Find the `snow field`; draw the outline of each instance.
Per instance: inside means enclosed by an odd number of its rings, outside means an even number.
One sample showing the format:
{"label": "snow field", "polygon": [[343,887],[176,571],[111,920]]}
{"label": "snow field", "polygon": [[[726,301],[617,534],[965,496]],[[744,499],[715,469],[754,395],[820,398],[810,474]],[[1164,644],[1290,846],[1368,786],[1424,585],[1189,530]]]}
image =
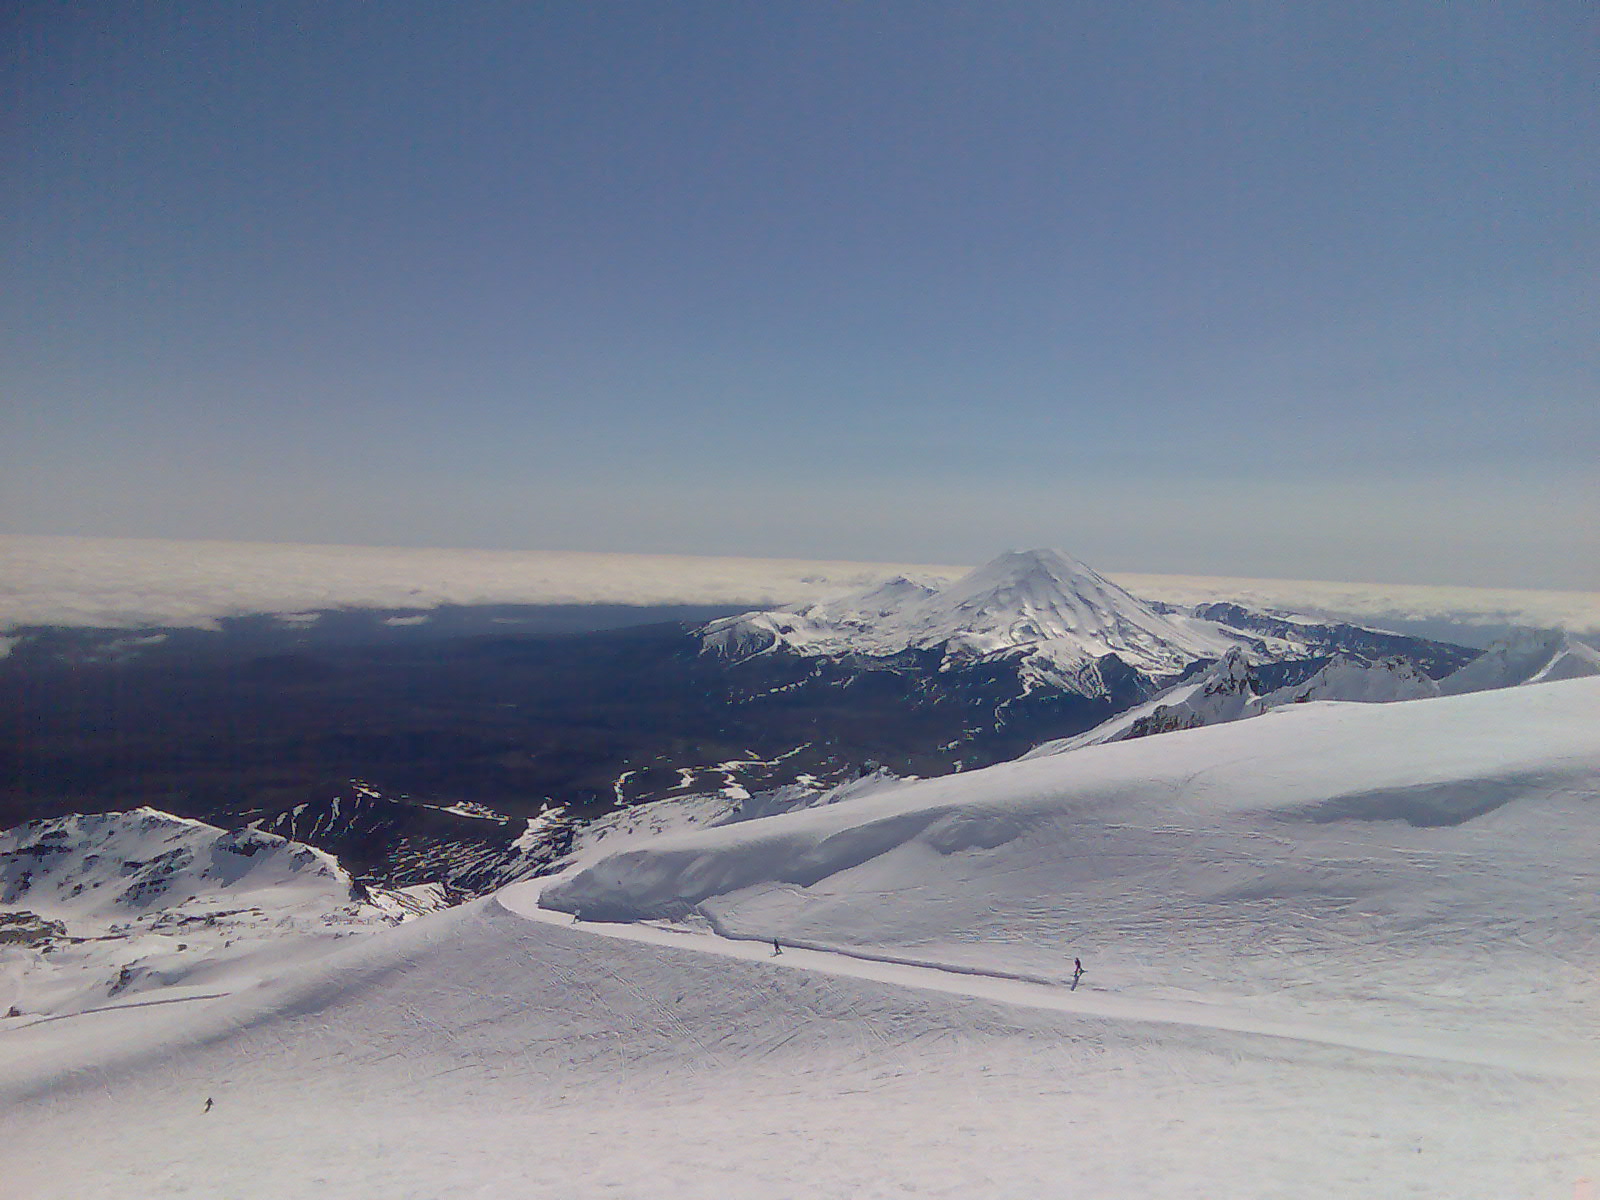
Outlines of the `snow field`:
{"label": "snow field", "polygon": [[[299,1197],[814,1196],[1565,1196],[1597,1148],[1583,1088],[1567,1080],[1288,1040],[1074,1014],[821,973],[780,960],[747,961],[525,919],[490,900],[378,935],[273,985],[220,1000],[83,1016],[0,1034],[0,1128],[8,1148],[8,1195],[40,1200],[83,1195]],[[36,1043],[32,1074],[16,1071],[15,1043]],[[105,1053],[114,1027],[121,1054]]]}

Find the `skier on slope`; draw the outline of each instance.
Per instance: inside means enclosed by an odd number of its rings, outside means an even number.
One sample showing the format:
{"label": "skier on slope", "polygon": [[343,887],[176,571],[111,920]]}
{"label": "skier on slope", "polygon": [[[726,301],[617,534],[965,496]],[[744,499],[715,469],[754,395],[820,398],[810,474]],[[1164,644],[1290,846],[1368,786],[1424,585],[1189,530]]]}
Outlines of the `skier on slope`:
{"label": "skier on slope", "polygon": [[1075,991],[1084,973],[1084,969],[1080,958],[1075,957],[1074,962],[1074,971],[1072,981],[1071,990]]}
{"label": "skier on slope", "polygon": [[782,953],[778,938],[774,936],[773,943],[773,956],[778,956]]}

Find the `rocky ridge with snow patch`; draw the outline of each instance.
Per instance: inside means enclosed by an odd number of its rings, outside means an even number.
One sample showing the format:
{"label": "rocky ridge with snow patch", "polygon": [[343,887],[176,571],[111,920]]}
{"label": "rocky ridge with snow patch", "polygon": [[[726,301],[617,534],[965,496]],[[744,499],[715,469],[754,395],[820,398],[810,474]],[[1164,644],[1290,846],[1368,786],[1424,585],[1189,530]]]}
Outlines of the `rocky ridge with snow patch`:
{"label": "rocky ridge with snow patch", "polygon": [[450,900],[439,888],[369,889],[357,883],[327,852],[255,829],[228,830],[145,807],[126,812],[75,815],[31,822],[0,833],[0,941],[0,1011],[23,1015],[80,1011],[115,997],[202,981],[225,963],[236,963],[289,944],[306,953],[351,933],[369,932],[445,906]]}
{"label": "rocky ridge with snow patch", "polygon": [[143,806],[128,813],[79,814],[32,822],[0,834],[0,904],[25,904],[39,911],[111,918],[179,906],[225,892],[235,898],[259,894],[279,905],[289,896],[333,906],[357,900],[353,881],[330,854],[256,829],[226,830]]}
{"label": "rocky ridge with snow patch", "polygon": [[1407,658],[1391,657],[1369,662],[1344,655],[1335,656],[1309,677],[1296,684],[1267,691],[1241,650],[1233,650],[1204,672],[1082,734],[1041,744],[1023,757],[1032,758],[1078,750],[1090,746],[1240,720],[1261,715],[1286,705],[1318,701],[1381,703],[1428,698],[1439,695],[1439,685]]}
{"label": "rocky ridge with snow patch", "polygon": [[1495,642],[1480,656],[1439,682],[1441,695],[1455,695],[1491,689],[1600,675],[1600,650],[1568,633],[1530,630]]}

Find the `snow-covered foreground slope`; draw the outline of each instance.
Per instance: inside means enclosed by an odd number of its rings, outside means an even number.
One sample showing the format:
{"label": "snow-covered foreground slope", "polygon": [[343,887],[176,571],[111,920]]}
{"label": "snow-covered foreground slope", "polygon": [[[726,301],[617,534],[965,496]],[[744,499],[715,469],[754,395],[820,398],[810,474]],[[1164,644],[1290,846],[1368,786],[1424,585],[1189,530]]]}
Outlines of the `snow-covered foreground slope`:
{"label": "snow-covered foreground slope", "polygon": [[[625,844],[594,843],[563,880],[514,885],[496,897],[366,937],[276,973],[217,970],[205,992],[170,987],[61,1017],[0,1019],[0,1135],[8,1200],[110,1195],[262,1198],[583,1196],[1316,1197],[1565,1198],[1600,1169],[1600,1063],[1595,1005],[1600,681],[1585,680],[1390,705],[1303,704],[1251,720],[867,792],[819,809]],[[1067,982],[1074,955],[1088,968],[1076,990]],[[540,904],[581,908],[582,922]]]}
{"label": "snow-covered foreground slope", "polygon": [[1597,1161],[1588,1080],[1531,1064],[1508,1069],[1411,1045],[1398,1052],[1120,1015],[1114,990],[1034,989],[1009,983],[992,995],[931,988],[851,975],[851,962],[793,950],[777,960],[702,953],[694,936],[641,928],[639,941],[523,918],[492,899],[425,919],[349,948],[277,984],[221,999],[104,1012],[0,1032],[0,1137],[7,1148],[7,1195],[39,1200],[107,1194],[325,1200],[329,1197],[775,1197],[1224,1195],[1229,1197],[1570,1196],[1575,1177]]}

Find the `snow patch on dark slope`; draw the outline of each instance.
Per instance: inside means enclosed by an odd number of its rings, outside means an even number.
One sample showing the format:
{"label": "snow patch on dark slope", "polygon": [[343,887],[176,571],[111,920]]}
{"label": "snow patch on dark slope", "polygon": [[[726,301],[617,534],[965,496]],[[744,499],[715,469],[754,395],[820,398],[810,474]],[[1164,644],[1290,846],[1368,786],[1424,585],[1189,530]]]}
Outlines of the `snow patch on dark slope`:
{"label": "snow patch on dark slope", "polygon": [[[357,779],[320,797],[253,821],[252,826],[283,837],[310,842],[325,848],[362,875],[364,883],[377,876],[390,885],[407,887],[439,883],[460,894],[477,895],[539,871],[569,848],[575,823],[558,810],[549,810],[534,819],[513,819],[479,805],[432,806],[408,797],[387,795],[366,781]],[[531,825],[542,834],[536,842],[527,835]]]}

